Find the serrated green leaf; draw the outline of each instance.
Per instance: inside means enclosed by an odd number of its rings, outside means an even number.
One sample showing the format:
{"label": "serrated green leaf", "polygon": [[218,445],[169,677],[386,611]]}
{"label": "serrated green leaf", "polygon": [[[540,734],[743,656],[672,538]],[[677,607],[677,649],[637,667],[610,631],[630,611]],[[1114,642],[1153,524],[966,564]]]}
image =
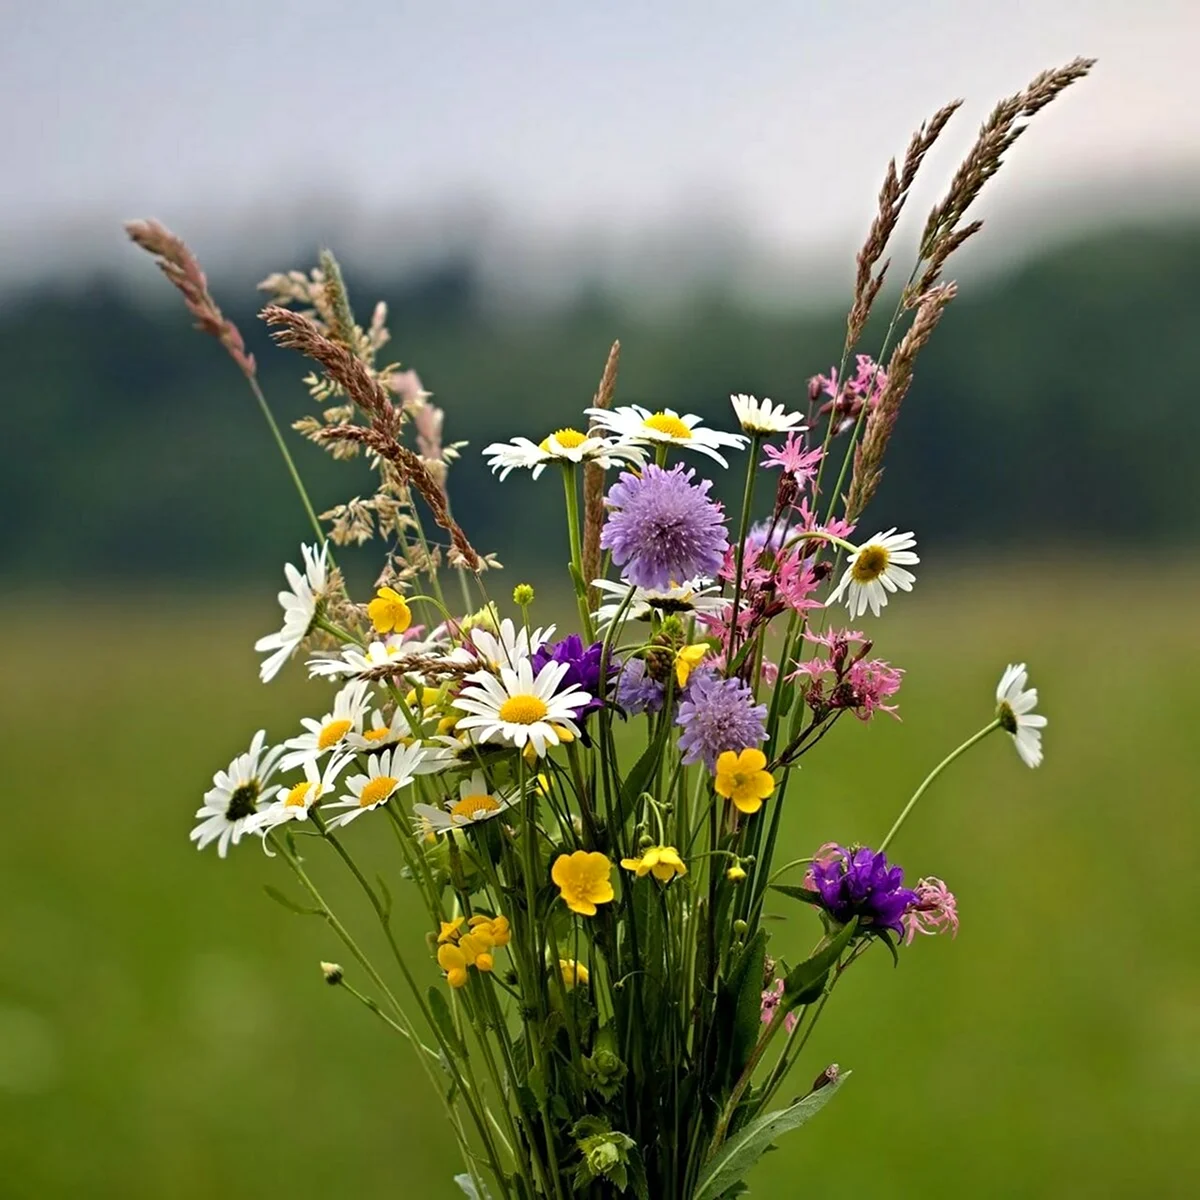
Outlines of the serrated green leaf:
{"label": "serrated green leaf", "polygon": [[444,994],[438,987],[430,986],[427,993],[428,1006],[435,1025],[446,1045],[456,1057],[465,1058],[466,1054],[465,1048],[460,1038]]}
{"label": "serrated green leaf", "polygon": [[783,1003],[790,1008],[799,1003],[808,1003],[819,995],[829,971],[837,961],[842,951],[857,931],[858,920],[855,916],[829,942],[808,959],[794,967],[786,976]]}
{"label": "serrated green leaf", "polygon": [[268,884],[263,886],[266,894],[277,903],[288,910],[301,915],[311,915],[324,916],[324,909],[302,905],[291,899],[274,886]]}
{"label": "serrated green leaf", "polygon": [[847,1071],[838,1078],[789,1107],[763,1115],[730,1137],[703,1170],[693,1200],[719,1200],[731,1187],[743,1180],[751,1168],[779,1136],[804,1124],[825,1106],[851,1073]]}

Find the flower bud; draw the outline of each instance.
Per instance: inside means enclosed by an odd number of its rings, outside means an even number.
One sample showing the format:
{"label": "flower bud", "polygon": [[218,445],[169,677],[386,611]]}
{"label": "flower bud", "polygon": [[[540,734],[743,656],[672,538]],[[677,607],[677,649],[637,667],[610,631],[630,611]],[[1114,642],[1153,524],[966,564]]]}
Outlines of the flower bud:
{"label": "flower bud", "polygon": [[344,973],[341,965],[339,964],[321,961],[320,966],[323,976],[326,983],[332,986],[336,986],[342,982]]}
{"label": "flower bud", "polygon": [[512,594],[513,602],[521,608],[527,607],[533,603],[535,596],[533,585],[522,583],[515,586]]}

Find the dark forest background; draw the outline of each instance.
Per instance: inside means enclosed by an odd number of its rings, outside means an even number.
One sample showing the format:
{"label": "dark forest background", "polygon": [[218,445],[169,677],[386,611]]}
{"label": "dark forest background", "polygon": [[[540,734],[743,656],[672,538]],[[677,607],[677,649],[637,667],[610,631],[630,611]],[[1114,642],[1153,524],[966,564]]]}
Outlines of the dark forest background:
{"label": "dark forest background", "polygon": [[[1200,325],[1200,224],[1115,229],[1061,245],[983,281],[961,276],[962,290],[924,356],[900,421],[877,511],[933,541],[983,547],[1152,545],[1195,533],[1200,517],[1194,450],[1200,430],[1194,363]],[[164,282],[131,289],[127,281],[100,278],[90,285],[12,294],[0,306],[0,344],[7,421],[0,447],[0,560],[10,583],[63,577],[231,580],[288,556],[307,530],[267,431],[239,376],[216,344],[192,331],[182,305]],[[390,304],[391,356],[416,369],[447,413],[446,439],[471,442],[451,479],[457,512],[480,548],[496,549],[509,566],[533,569],[559,552],[555,544],[524,539],[521,516],[540,494],[527,478],[488,489],[479,448],[519,433],[535,438],[575,420],[594,390],[610,342],[619,337],[623,347],[618,399],[697,412],[728,429],[728,393],[742,390],[799,404],[808,377],[839,358],[846,295],[830,293],[826,311],[752,308],[715,284],[653,312],[596,288],[560,304],[497,305],[469,253],[406,275],[346,268],[360,319],[380,297]],[[217,277],[211,288],[258,354],[266,393],[284,424],[305,413],[304,362],[270,344],[255,314],[261,297]],[[319,504],[330,505],[368,487],[366,477],[295,438],[297,458]]]}

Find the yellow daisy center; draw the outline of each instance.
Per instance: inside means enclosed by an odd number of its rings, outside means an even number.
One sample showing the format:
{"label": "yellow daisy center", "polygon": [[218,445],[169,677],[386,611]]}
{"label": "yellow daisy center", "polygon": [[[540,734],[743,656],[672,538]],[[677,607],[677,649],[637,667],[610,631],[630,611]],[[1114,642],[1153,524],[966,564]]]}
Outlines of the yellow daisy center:
{"label": "yellow daisy center", "polygon": [[675,415],[662,412],[657,412],[644,421],[645,427],[678,440],[691,440],[693,435],[691,430],[683,420]]}
{"label": "yellow daisy center", "polygon": [[308,781],[304,781],[293,786],[288,792],[284,801],[285,807],[305,807],[308,792],[311,785]]}
{"label": "yellow daisy center", "polygon": [[361,807],[368,807],[379,802],[387,797],[395,787],[397,782],[396,778],[388,776],[378,776],[369,780],[362,790],[359,797],[359,803]]}
{"label": "yellow daisy center", "polygon": [[543,452],[549,452],[551,436],[563,449],[576,449],[587,439],[587,435],[569,427],[557,430],[551,435],[546,438],[538,445]]}
{"label": "yellow daisy center", "polygon": [[502,721],[523,725],[531,725],[545,718],[548,712],[547,706],[539,697],[529,694],[520,694],[507,698],[499,709],[499,716]]}
{"label": "yellow daisy center", "polygon": [[388,738],[391,733],[391,729],[387,726],[382,728],[373,728],[363,733],[364,740],[372,742],[377,742]]}
{"label": "yellow daisy center", "polygon": [[327,750],[339,742],[352,727],[353,722],[348,719],[331,720],[324,725],[318,736],[317,745],[319,750]]}
{"label": "yellow daisy center", "polygon": [[871,544],[862,548],[856,557],[851,570],[851,577],[854,582],[862,584],[878,579],[886,570],[890,561],[890,554],[886,547],[878,544]]}
{"label": "yellow daisy center", "polygon": [[497,800],[488,794],[477,794],[467,796],[461,799],[449,810],[453,817],[462,817],[472,820],[483,814],[493,813],[499,810],[501,806]]}

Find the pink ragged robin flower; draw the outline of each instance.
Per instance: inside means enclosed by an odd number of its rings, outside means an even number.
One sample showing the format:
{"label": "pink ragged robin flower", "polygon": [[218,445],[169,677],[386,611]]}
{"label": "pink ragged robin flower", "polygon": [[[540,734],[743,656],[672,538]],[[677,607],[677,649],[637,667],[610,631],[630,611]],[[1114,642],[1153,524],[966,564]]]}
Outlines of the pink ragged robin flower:
{"label": "pink ragged robin flower", "polygon": [[905,944],[912,944],[917,934],[931,935],[948,931],[956,938],[959,926],[956,898],[943,881],[935,877],[920,879],[915,889],[917,898],[904,915]]}
{"label": "pink ragged robin flower", "polygon": [[791,432],[782,447],[765,446],[765,457],[760,464],[764,469],[779,468],[791,475],[798,485],[805,488],[815,477],[818,466],[823,456],[823,449],[819,447],[808,449],[803,437]]}

